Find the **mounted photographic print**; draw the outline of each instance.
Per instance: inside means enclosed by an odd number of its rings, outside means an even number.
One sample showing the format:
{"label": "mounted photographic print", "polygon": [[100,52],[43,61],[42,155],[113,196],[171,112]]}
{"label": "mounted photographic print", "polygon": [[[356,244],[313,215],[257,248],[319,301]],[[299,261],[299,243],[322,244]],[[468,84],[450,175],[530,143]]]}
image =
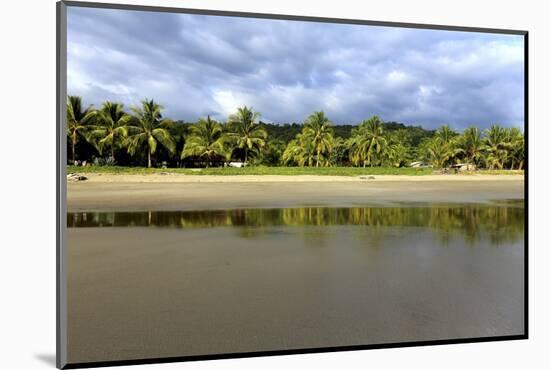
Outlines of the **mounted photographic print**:
{"label": "mounted photographic print", "polygon": [[308,17],[60,1],[58,5],[58,337],[58,368],[68,368],[500,340],[527,339],[527,32]]}

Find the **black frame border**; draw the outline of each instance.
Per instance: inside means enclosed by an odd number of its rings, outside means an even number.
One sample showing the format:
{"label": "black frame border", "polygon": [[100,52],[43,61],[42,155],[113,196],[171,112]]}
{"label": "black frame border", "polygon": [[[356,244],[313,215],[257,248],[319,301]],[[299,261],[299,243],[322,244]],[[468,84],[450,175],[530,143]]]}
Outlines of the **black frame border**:
{"label": "black frame border", "polygon": [[[528,31],[520,30],[397,22],[320,17],[201,9],[75,1],[62,0],[56,3],[56,44],[57,48],[56,75],[56,111],[57,115],[56,168],[57,179],[56,190],[57,207],[56,212],[56,303],[56,367],[60,369],[70,369],[181,362],[269,356],[350,351],[373,349],[398,348],[518,340],[529,339],[529,258],[528,237],[529,231],[528,216],[529,212],[528,199],[529,178],[528,174],[529,140],[528,136],[529,90],[529,62]],[[66,216],[66,139],[65,135],[66,67],[67,7],[76,7],[190,14],[299,21],[422,29],[467,32],[520,35],[524,36],[524,136],[525,140],[524,189],[525,214],[524,223],[524,334],[515,335],[434,340],[328,347],[246,352],[136,359],[73,363],[68,363],[66,349],[67,340],[65,250]]]}

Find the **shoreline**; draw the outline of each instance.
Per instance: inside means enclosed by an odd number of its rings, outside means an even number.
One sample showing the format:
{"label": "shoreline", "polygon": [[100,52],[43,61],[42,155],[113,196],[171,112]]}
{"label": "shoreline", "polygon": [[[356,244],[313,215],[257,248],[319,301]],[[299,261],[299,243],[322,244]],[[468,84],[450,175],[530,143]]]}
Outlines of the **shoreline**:
{"label": "shoreline", "polygon": [[67,183],[67,212],[120,211],[169,211],[212,210],[242,208],[338,207],[384,206],[401,203],[485,203],[497,200],[524,199],[524,179],[522,175],[441,175],[407,176],[379,175],[370,180],[343,176],[312,176],[308,175],[286,176],[265,175],[261,176],[169,175],[109,175],[87,174],[88,180]]}
{"label": "shoreline", "polygon": [[524,175],[514,174],[507,175],[473,174],[445,174],[423,175],[418,176],[410,175],[375,175],[353,176],[313,175],[192,175],[177,173],[125,174],[91,173],[82,173],[88,179],[81,183],[187,183],[238,183],[257,182],[261,183],[280,182],[291,182],[295,183],[312,182],[401,182],[465,181],[467,182],[474,181],[524,181]]}

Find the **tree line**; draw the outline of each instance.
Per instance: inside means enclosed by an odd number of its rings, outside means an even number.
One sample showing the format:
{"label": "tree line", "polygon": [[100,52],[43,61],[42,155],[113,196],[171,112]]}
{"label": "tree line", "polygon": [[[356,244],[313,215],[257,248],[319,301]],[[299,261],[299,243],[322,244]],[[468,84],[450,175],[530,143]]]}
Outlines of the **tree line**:
{"label": "tree line", "polygon": [[232,161],[240,161],[247,165],[290,166],[363,166],[404,167],[418,160],[437,168],[445,168],[457,163],[470,163],[480,168],[499,169],[522,169],[524,164],[524,135],[518,127],[508,128],[495,124],[484,131],[473,125],[460,132],[454,130],[448,125],[443,125],[436,130],[426,130],[393,122],[385,123],[376,115],[355,125],[334,125],[322,111],[314,112],[306,118],[303,124],[281,125],[268,124],[260,121],[260,113],[246,106],[239,108],[229,116],[227,122],[219,122],[207,116],[194,123],[179,122],[163,117],[162,112],[163,107],[153,100],[143,100],[139,106],[132,107],[126,112],[122,104],[106,101],[97,110],[92,106],[83,107],[81,96],[67,96],[67,140],[70,164],[85,160],[101,165],[153,166],[162,163],[172,167],[199,167],[220,166]]}

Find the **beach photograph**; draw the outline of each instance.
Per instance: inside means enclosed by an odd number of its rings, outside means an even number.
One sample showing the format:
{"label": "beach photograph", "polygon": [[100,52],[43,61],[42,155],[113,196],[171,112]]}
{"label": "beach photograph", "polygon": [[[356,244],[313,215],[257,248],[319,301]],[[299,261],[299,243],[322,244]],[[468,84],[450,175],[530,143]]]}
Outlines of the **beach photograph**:
{"label": "beach photograph", "polygon": [[68,364],[344,348],[500,338],[519,338],[525,335],[526,175],[525,38],[518,34],[324,22],[303,20],[68,6],[67,15],[66,159],[66,220],[67,358]]}

